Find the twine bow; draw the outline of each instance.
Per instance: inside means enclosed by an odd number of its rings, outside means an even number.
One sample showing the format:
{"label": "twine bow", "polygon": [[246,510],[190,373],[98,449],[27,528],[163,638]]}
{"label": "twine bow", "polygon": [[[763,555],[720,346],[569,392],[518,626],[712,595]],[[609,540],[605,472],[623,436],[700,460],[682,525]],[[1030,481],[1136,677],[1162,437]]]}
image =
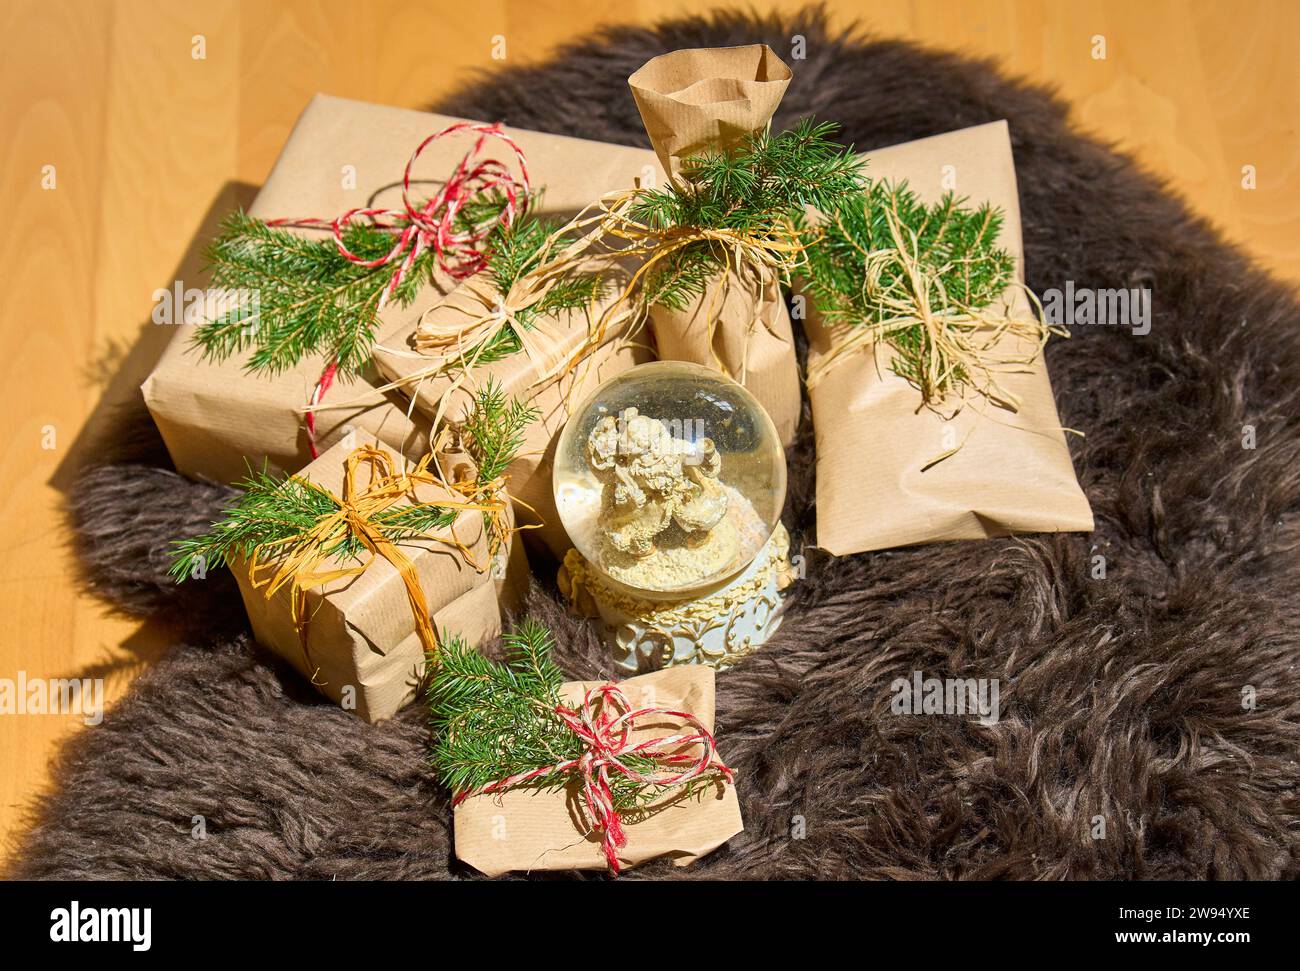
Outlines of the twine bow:
{"label": "twine bow", "polygon": [[[587,231],[592,221],[585,211],[550,234],[504,293],[490,274],[481,274],[460,284],[445,299],[423,312],[414,335],[415,355],[430,360],[430,364],[376,388],[379,393],[400,389],[412,397],[425,380],[450,373],[454,377],[440,393],[431,426],[439,430],[459,388],[467,383],[474,368],[506,328],[515,335],[535,374],[531,387],[537,387],[557,377],[566,377],[586,355],[582,349],[594,350],[611,330],[622,330],[634,312],[628,307],[601,314],[600,339],[593,339],[590,325],[579,351],[570,356],[567,345],[573,341],[569,329],[547,314],[529,312],[547,299],[556,286],[578,274],[601,274],[616,266],[619,254],[607,251],[599,231]],[[565,407],[578,384],[571,384],[564,396]],[[388,353],[404,353],[390,348]]]}
{"label": "twine bow", "polygon": [[[597,228],[595,235],[620,241],[613,251],[619,258],[646,256],[616,300],[606,308],[587,342],[572,355],[565,369],[572,369],[603,341],[613,319],[630,314],[627,304],[655,267],[685,248],[702,242],[721,247],[726,252],[728,265],[754,294],[753,312],[745,315],[746,332],[740,372],[735,375],[717,353],[714,340],[719,321],[718,306],[725,302],[725,294],[715,294],[706,310],[707,338],[715,368],[743,383],[749,338],[759,321],[763,295],[769,286],[787,279],[807,247],[816,241],[816,231],[802,233],[789,219],[781,219],[764,229],[745,230],[691,226],[658,227],[633,218],[630,214],[644,190],[634,189],[605,196],[592,207]],[[723,273],[724,285],[729,285],[729,274]],[[771,336],[782,337],[768,326]]]}
{"label": "twine bow", "polygon": [[[527,161],[521,149],[499,124],[460,122],[427,136],[413,151],[403,172],[402,208],[356,207],[331,220],[316,218],[284,218],[267,221],[270,226],[329,230],[340,254],[350,262],[369,269],[400,261],[376,306],[382,311],[422,253],[432,249],[441,270],[458,281],[473,276],[487,265],[487,256],[478,246],[498,223],[508,226],[527,205],[531,191]],[[432,142],[464,131],[478,135],[472,149],[464,155],[450,176],[432,196],[418,204],[411,199],[412,170],[421,155]],[[355,221],[363,219],[395,236],[391,250],[369,261],[350,250],[343,235]],[[500,191],[505,203],[498,216],[456,231],[457,217],[473,199]],[[313,389],[305,419],[309,449],[313,458],[319,457],[316,432],[315,410],[336,376],[337,361],[330,361]],[[520,170],[517,179],[499,159],[476,160],[490,138],[502,141],[513,151]]]}
{"label": "twine bow", "polygon": [[[734,781],[734,772],[718,758],[714,737],[692,713],[651,706],[634,709],[621,689],[613,684],[602,684],[587,690],[580,708],[560,704],[553,711],[582,742],[586,750],[579,757],[520,772],[455,797],[455,805],[472,796],[503,791],[551,774],[574,775],[581,779],[583,797],[594,831],[602,835],[602,849],[611,872],[616,876],[621,871],[617,853],[628,842],[620,813],[615,809],[611,774],[620,774],[638,784],[664,790],[680,787],[715,769],[728,784]],[[686,731],[633,744],[630,739],[637,721],[648,716],[665,716],[683,721]],[[628,766],[623,760],[630,756],[651,756],[660,767],[657,771],[643,773]],[[698,745],[698,755],[684,750]],[[678,772],[675,767],[685,765],[690,766]]]}
{"label": "twine bow", "polygon": [[549,377],[564,360],[559,350],[565,332],[543,314],[530,315],[526,324],[523,318],[534,307],[543,302],[563,276],[554,265],[543,265],[523,274],[503,294],[488,277],[476,277],[460,285],[442,303],[423,313],[414,335],[415,348],[420,354],[439,357],[440,365],[459,362],[466,371],[476,364],[484,351],[506,327],[517,337],[540,381]]}
{"label": "twine bow", "polygon": [[[307,592],[313,587],[364,573],[378,556],[391,563],[403,580],[420,642],[431,659],[438,653],[438,637],[414,563],[384,531],[381,515],[401,501],[420,505],[416,487],[443,483],[440,473],[429,470],[430,454],[412,468],[396,467],[389,454],[371,446],[360,446],[348,455],[341,498],[302,478],[296,481],[328,497],[338,507],[292,537],[255,547],[248,556],[249,577],[254,588],[264,588],[267,600],[287,586],[291,591],[291,618],[297,630],[309,670],[313,667],[308,646]],[[505,515],[505,493],[495,483],[481,488],[464,486],[457,491],[464,499],[439,499],[435,505],[446,510],[480,510],[490,515]],[[353,566],[333,566],[334,552],[349,536],[357,538],[371,557]],[[481,573],[487,567],[476,562],[470,548],[455,536],[454,524],[440,541],[456,549],[468,565]],[[363,485],[358,480],[362,468],[369,470],[369,481]],[[273,564],[261,563],[263,557],[275,559]]]}
{"label": "twine bow", "polygon": [[[329,229],[340,254],[351,263],[370,268],[401,261],[378,306],[384,307],[420,255],[431,248],[442,270],[456,279],[466,279],[486,266],[486,255],[476,246],[489,235],[496,223],[508,226],[527,205],[531,187],[526,158],[520,148],[499,124],[460,122],[427,136],[413,151],[403,172],[402,208],[356,207],[329,221],[316,218],[271,220],[268,225],[304,228]],[[423,202],[417,203],[411,199],[412,170],[427,147],[439,139],[463,132],[477,134],[473,148],[465,154],[441,187]],[[349,250],[343,233],[359,219],[368,219],[375,227],[395,234],[394,246],[385,254],[368,260]],[[506,203],[498,216],[456,231],[456,218],[473,199],[500,191]],[[495,159],[476,160],[489,139],[499,139],[513,151],[520,171],[517,179],[505,164]]]}
{"label": "twine bow", "polygon": [[[606,195],[549,235],[525,270],[503,294],[487,275],[466,280],[441,303],[424,312],[414,334],[417,353],[437,357],[434,363],[377,388],[379,392],[406,388],[455,369],[460,372],[440,396],[433,420],[437,429],[457,390],[504,327],[513,330],[536,375],[534,386],[575,373],[615,331],[631,338],[644,320],[644,309],[634,298],[649,273],[680,250],[702,241],[725,248],[728,264],[754,294],[754,312],[746,316],[746,342],[760,319],[762,296],[769,285],[784,280],[816,237],[815,232],[802,232],[788,219],[760,231],[701,227],[656,227],[629,216],[642,191],[635,189]],[[545,300],[555,286],[576,271],[602,273],[638,257],[644,257],[618,294],[589,325],[586,336],[574,349],[565,348],[565,332],[543,314],[522,315]],[[716,352],[714,334],[719,322],[716,311],[717,293],[707,311],[710,347],[716,368],[726,374],[732,371]],[[745,380],[743,355],[738,380]]]}

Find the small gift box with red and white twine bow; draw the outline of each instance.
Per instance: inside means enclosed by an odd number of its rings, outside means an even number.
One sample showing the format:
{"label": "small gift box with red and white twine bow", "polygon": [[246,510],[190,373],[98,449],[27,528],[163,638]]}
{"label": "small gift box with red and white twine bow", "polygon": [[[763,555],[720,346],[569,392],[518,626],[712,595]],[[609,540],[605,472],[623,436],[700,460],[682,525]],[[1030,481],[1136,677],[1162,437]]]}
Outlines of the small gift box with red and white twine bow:
{"label": "small gift box with red and white twine bow", "polygon": [[[713,745],[715,671],[703,666],[682,666],[628,679],[614,686],[601,682],[567,682],[559,689],[563,701],[572,709],[580,738],[587,731],[587,768],[575,764],[569,784],[557,789],[509,788],[472,795],[457,802],[454,814],[456,856],[490,877],[512,871],[611,870],[609,854],[615,855],[614,872],[666,855],[682,867],[713,851],[743,829],[737,793]],[[615,818],[616,832],[593,816],[588,768],[599,772],[601,764],[639,747],[644,752],[671,747],[702,731],[709,739],[664,767],[664,774],[687,776],[701,767],[717,770],[717,782],[685,796],[678,789],[666,788],[660,798],[634,814]],[[621,721],[629,712],[640,717]],[[598,779],[594,798],[599,802]],[[620,696],[608,697],[611,688]]]}

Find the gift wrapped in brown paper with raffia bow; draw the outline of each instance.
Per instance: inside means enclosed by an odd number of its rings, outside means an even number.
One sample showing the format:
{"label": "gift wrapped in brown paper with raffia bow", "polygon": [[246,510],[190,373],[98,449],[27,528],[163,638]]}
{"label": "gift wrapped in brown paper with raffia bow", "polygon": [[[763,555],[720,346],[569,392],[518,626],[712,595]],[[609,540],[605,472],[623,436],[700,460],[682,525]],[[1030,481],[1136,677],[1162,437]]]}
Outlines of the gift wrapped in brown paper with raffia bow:
{"label": "gift wrapped in brown paper with raffia bow", "polygon": [[[308,358],[273,374],[247,372],[249,353],[238,353],[222,361],[204,360],[192,344],[193,326],[181,326],[141,390],[179,472],[226,482],[239,481],[250,468],[285,473],[302,469],[312,458],[305,427],[305,410],[327,362]],[[400,207],[401,169],[422,139],[462,119],[317,95],[304,110],[248,215],[269,220],[332,216],[365,206]],[[662,177],[651,151],[505,127],[504,131],[525,154],[534,183],[546,189],[539,212],[574,213],[600,194]],[[429,449],[428,426],[422,415],[408,421],[404,396],[375,390],[385,380],[371,368],[355,378],[338,377],[314,412],[318,452],[342,441],[353,443],[375,438],[415,460]],[[429,144],[420,161],[420,173],[444,178],[466,153],[464,140],[446,139]],[[512,153],[505,143],[493,142],[483,147],[483,156],[509,162]],[[448,292],[456,282],[440,273],[432,284],[436,292]],[[322,232],[303,231],[322,239]]]}
{"label": "gift wrapped in brown paper with raffia bow", "polygon": [[[558,559],[571,545],[555,511],[551,475],[555,441],[572,407],[592,389],[626,369],[652,359],[652,352],[628,330],[629,316],[617,314],[590,351],[574,361],[575,353],[590,344],[599,322],[624,285],[626,270],[617,263],[600,261],[586,267],[603,278],[603,294],[584,309],[552,316],[535,316],[525,325],[515,325],[513,317],[540,292],[526,281],[501,295],[487,273],[474,276],[434,303],[385,310],[387,326],[372,355],[375,365],[391,384],[409,396],[426,422],[457,421],[476,389],[489,380],[538,410],[541,417],[526,430],[524,442],[508,472],[509,488],[520,523],[531,527],[526,534],[543,542]],[[511,326],[522,347],[501,359],[476,362],[477,350],[504,326]]]}
{"label": "gift wrapped in brown paper with raffia bow", "polygon": [[[463,486],[445,485],[456,470],[433,466],[429,459],[415,465],[377,441],[354,449],[340,442],[279,488],[298,488],[322,513],[290,540],[241,551],[231,563],[256,639],[292,664],[325,695],[369,722],[388,718],[414,698],[430,656],[436,655],[440,630],[453,630],[469,644],[478,645],[501,633],[497,565],[509,557],[509,502],[477,495]],[[394,534],[385,525],[418,507],[441,516],[435,528],[424,527]]]}
{"label": "gift wrapped in brown paper with raffia bow", "polygon": [[[976,394],[940,407],[925,407],[919,387],[891,369],[892,349],[882,341],[845,352],[845,341],[854,339],[853,323],[829,325],[812,306],[804,326],[809,339],[808,382],[816,439],[817,545],[836,555],[949,540],[985,538],[1015,533],[1089,531],[1094,527],[1090,506],[1076,479],[1039,343],[1008,330],[986,352],[988,358],[1022,362],[996,375],[997,400]],[[1014,282],[1005,296],[1007,314],[1031,320],[1032,310],[1023,287],[1023,252],[1016,178],[1007,123],[997,122],[870,152],[866,174],[874,181],[905,183],[929,204],[951,189],[975,204],[986,203],[1002,211],[1004,219],[999,245],[1015,258]]]}
{"label": "gift wrapped in brown paper with raffia bow", "polygon": [[[595,738],[592,784],[596,800],[601,800],[601,771],[614,775],[616,768],[602,768],[601,759],[626,759],[622,752],[643,745],[645,752],[682,755],[676,761],[664,761],[665,772],[688,775],[701,768],[713,773],[699,789],[666,788],[644,806],[611,822],[615,833],[594,820],[581,764],[572,767],[570,781],[559,787],[541,788],[525,783],[457,800],[454,812],[454,836],[456,857],[488,875],[532,871],[618,869],[666,856],[682,867],[706,855],[744,829],[732,774],[712,753],[713,738],[703,752],[699,743],[675,744],[672,740],[692,737],[700,726],[711,734],[714,721],[714,670],[701,666],[682,666],[624,680],[613,686],[598,682],[565,682],[560,688],[560,700],[569,707],[572,730]],[[633,712],[627,743],[621,745],[619,715]]]}
{"label": "gift wrapped in brown paper with raffia bow", "polygon": [[[693,156],[728,152],[767,127],[791,79],[791,71],[766,44],[741,47],[681,50],[653,58],[629,78],[629,84],[658,159],[671,178],[682,181],[683,162]],[[653,306],[649,315],[660,359],[688,361],[723,371],[746,386],[758,399],[774,421],[783,445],[791,444],[801,411],[800,388],[790,317],[777,279],[738,259],[683,307]]]}

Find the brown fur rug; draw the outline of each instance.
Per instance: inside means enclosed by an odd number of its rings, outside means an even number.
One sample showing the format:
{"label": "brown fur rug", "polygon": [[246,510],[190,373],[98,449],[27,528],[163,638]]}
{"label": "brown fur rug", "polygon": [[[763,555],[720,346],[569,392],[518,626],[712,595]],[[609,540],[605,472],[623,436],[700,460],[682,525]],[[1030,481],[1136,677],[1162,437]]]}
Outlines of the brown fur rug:
{"label": "brown fur rug", "polygon": [[[831,559],[813,556],[776,641],[718,681],[722,753],[738,770],[746,832],[684,872],[660,862],[633,872],[631,878],[1286,878],[1300,871],[1298,768],[1300,569],[1300,313],[1292,293],[1259,271],[1127,159],[1069,130],[1064,106],[1044,91],[1002,78],[993,67],[896,43],[829,35],[813,12],[784,22],[731,16],[608,32],[540,66],[494,73],[438,107],[449,112],[591,138],[641,144],[643,131],[623,79],[650,56],[673,48],[766,41],[785,52],[796,32],[808,41],[777,123],[811,113],[845,123],[844,138],[865,150],[1001,118],[1009,119],[1020,182],[1031,287],[1152,287],[1152,332],[1138,338],[1119,328],[1085,327],[1047,352],[1064,425],[1087,430],[1070,448],[1098,521],[1095,535],[1031,536]],[[147,442],[112,465],[88,470],[72,495],[89,582],[123,609],[191,618],[196,633],[145,674],[99,727],[85,730],[65,750],[55,793],[40,803],[11,875],[76,878],[158,877],[443,878],[471,875],[449,855],[449,805],[424,766],[425,727],[419,707],[375,728],[314,699],[309,688],[249,643],[233,589],[217,582],[181,594],[164,578],[165,542],[203,526],[226,492],[178,479]],[[1001,678],[1002,721],[986,729],[967,719],[891,715],[889,682],[918,670],[930,675]],[[611,673],[592,637],[562,613],[549,586],[535,587],[531,607],[557,630],[567,671],[588,678]],[[813,525],[810,432],[805,419],[786,516],[797,550]],[[1093,553],[1106,555],[1107,579],[1089,578]],[[190,838],[194,816],[207,818],[207,840]],[[1256,427],[1257,447],[1243,449],[1243,425]],[[1254,709],[1242,705],[1246,685],[1258,694]]]}

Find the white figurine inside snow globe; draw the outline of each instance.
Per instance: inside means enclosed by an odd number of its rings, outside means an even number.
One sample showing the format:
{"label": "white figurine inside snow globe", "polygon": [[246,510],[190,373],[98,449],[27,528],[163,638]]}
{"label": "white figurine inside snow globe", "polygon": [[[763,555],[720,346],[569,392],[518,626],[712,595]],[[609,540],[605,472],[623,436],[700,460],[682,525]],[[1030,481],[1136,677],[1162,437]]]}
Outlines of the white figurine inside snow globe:
{"label": "white figurine inside snow globe", "polygon": [[[647,670],[670,663],[735,661],[740,648],[754,648],[774,630],[779,618],[779,590],[788,580],[788,538],[778,522],[786,488],[785,457],[770,416],[744,387],[717,371],[690,363],[666,361],[634,367],[605,383],[575,409],[557,444],[553,485],[559,516],[576,549],[567,556],[561,580],[578,608],[601,619],[618,661],[627,670]],[[712,626],[695,622],[708,612]],[[732,588],[744,579],[741,599]]]}

